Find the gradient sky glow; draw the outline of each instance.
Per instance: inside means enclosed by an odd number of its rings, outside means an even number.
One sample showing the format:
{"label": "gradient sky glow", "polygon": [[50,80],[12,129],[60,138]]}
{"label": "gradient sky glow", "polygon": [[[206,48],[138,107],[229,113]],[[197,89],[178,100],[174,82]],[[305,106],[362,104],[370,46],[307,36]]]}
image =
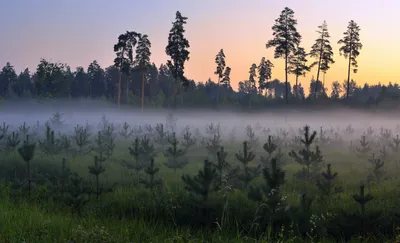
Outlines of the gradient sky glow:
{"label": "gradient sky glow", "polygon": [[[263,55],[274,63],[273,78],[284,79],[283,59],[273,59],[273,49],[265,49],[265,43],[272,38],[272,24],[286,5],[293,9],[298,22],[298,30],[302,36],[302,45],[308,52],[317,37],[316,30],[323,20],[327,21],[336,62],[327,73],[326,80],[327,85],[336,80],[341,82],[347,78],[347,60],[339,55],[337,41],[341,39],[349,21],[353,19],[361,27],[360,38],[364,46],[358,59],[360,72],[353,76],[358,83],[378,83],[399,82],[400,70],[397,61],[400,54],[400,35],[398,31],[400,24],[400,17],[398,12],[400,1],[396,0],[284,0],[280,1],[272,0],[140,0],[71,0],[67,1],[39,0],[35,1],[19,0],[8,1],[0,0],[0,28],[1,38],[0,65],[4,65],[8,60],[19,72],[28,66],[33,73],[41,58],[69,64],[73,69],[78,66],[87,67],[91,61],[96,60],[104,67],[113,64],[114,55],[113,48],[119,34],[129,30],[147,34],[152,44],[152,52],[151,61],[157,64],[165,63],[168,57],[165,53],[168,35],[177,10],[187,17],[186,36],[190,43],[190,60],[186,66],[186,76],[197,81],[206,81],[209,77],[216,80],[214,57],[222,47],[226,56],[227,65],[232,68],[231,78],[234,89],[238,82],[248,78],[248,72],[252,62],[258,65]],[[316,69],[300,80],[307,89],[311,76],[316,76]],[[294,82],[294,78],[291,74],[290,81]]]}

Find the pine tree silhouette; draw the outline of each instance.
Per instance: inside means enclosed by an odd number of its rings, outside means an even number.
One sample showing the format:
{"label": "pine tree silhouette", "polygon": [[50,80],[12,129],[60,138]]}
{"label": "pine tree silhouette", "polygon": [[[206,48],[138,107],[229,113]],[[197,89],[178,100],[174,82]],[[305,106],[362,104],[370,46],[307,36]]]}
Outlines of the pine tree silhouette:
{"label": "pine tree silhouette", "polygon": [[223,182],[224,178],[224,172],[229,169],[230,169],[230,165],[229,164],[226,160],[228,153],[226,152],[225,151],[223,146],[221,146],[219,151],[217,153],[217,163],[214,163],[214,167],[215,167],[219,178],[217,184],[218,182],[218,186],[221,186]]}
{"label": "pine tree silhouette", "polygon": [[322,179],[318,180],[316,185],[319,190],[324,198],[324,199],[328,204],[329,205],[331,198],[336,194],[343,192],[343,188],[341,187],[335,187],[335,180],[338,174],[337,172],[332,172],[331,168],[331,164],[327,164],[327,169],[326,171],[322,173]]}
{"label": "pine tree silhouette", "polygon": [[92,150],[91,145],[90,139],[90,135],[89,131],[85,128],[81,126],[78,125],[74,128],[75,134],[73,137],[77,146],[78,146],[78,153],[81,155],[85,155],[89,153]]}
{"label": "pine tree silhouette", "polygon": [[188,163],[187,159],[184,157],[185,153],[186,152],[182,149],[178,148],[179,142],[176,137],[175,133],[174,133],[168,138],[168,142],[170,145],[165,153],[166,158],[167,156],[167,161],[163,164],[172,170],[173,168],[176,173],[176,169],[180,169],[185,167]]}
{"label": "pine tree silhouette", "polygon": [[238,178],[243,182],[246,189],[247,189],[248,185],[259,173],[260,169],[260,165],[254,168],[249,167],[249,163],[253,161],[255,157],[255,155],[248,146],[247,141],[243,142],[243,149],[234,155],[241,162],[243,166],[243,170],[242,173],[238,175]]}
{"label": "pine tree silhouette", "polygon": [[133,157],[133,161],[130,161],[122,160],[121,163],[122,166],[128,169],[133,169],[137,172],[136,173],[137,182],[139,182],[139,175],[140,171],[144,169],[146,165],[147,162],[143,160],[143,148],[140,143],[139,138],[136,138],[133,144],[128,148],[129,150],[129,154]]}
{"label": "pine tree silhouette", "polygon": [[273,142],[272,137],[270,134],[268,137],[268,141],[263,145],[263,149],[268,153],[268,157],[266,158],[265,159],[262,155],[261,157],[261,161],[263,164],[265,169],[269,163],[271,158],[272,158],[273,153],[277,150],[278,146]]}
{"label": "pine tree silhouette", "polygon": [[28,176],[27,174],[28,192],[28,198],[32,197],[31,196],[31,186],[32,182],[31,171],[31,162],[34,156],[36,145],[35,143],[31,143],[29,140],[29,135],[27,135],[25,140],[20,148],[18,148],[18,152],[26,164],[27,166],[27,170]]}
{"label": "pine tree silhouette", "polygon": [[140,182],[141,183],[146,187],[150,189],[153,194],[154,194],[154,189],[162,184],[162,180],[156,178],[156,174],[159,172],[159,168],[155,167],[154,160],[154,158],[151,158],[149,165],[145,168],[144,172],[148,175],[148,179],[141,179]]}
{"label": "pine tree silhouette", "polygon": [[182,178],[183,182],[185,183],[185,187],[188,192],[202,196],[204,202],[207,201],[209,194],[215,189],[214,184],[217,177],[217,172],[216,170],[210,161],[206,160],[204,162],[203,169],[199,171],[197,175],[193,177],[187,175],[183,175]]}
{"label": "pine tree silhouette", "polygon": [[293,150],[289,152],[289,156],[295,159],[294,160],[305,167],[301,173],[305,173],[305,177],[309,182],[319,173],[321,165],[323,161],[323,157],[317,145],[315,151],[310,150],[317,133],[314,131],[310,136],[310,127],[306,125],[303,130],[304,130],[304,138],[300,141],[305,147],[297,153]]}
{"label": "pine tree silhouette", "polygon": [[105,160],[104,158],[96,156],[94,156],[94,161],[93,165],[88,166],[89,172],[90,173],[95,176],[96,180],[96,189],[95,193],[96,195],[96,199],[99,200],[99,197],[101,193],[100,182],[99,178],[101,174],[105,172],[105,165],[103,164]]}
{"label": "pine tree silhouette", "polygon": [[7,136],[6,146],[9,151],[14,152],[17,146],[20,144],[19,133],[13,132],[11,134]]}

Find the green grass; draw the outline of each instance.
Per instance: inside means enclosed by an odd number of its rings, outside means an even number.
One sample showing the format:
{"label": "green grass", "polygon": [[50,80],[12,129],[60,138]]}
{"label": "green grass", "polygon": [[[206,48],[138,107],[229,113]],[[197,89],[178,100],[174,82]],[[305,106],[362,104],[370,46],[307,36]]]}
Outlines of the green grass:
{"label": "green grass", "polygon": [[[176,222],[176,220],[196,220],[195,215],[191,218],[192,209],[187,205],[190,200],[181,179],[182,174],[195,175],[202,166],[202,162],[207,156],[206,150],[202,148],[189,151],[189,165],[176,172],[163,166],[164,156],[160,155],[155,159],[157,166],[161,168],[159,175],[164,181],[164,190],[154,196],[147,190],[130,184],[137,180],[133,171],[126,170],[118,163],[123,159],[131,159],[128,152],[129,142],[118,142],[111,158],[108,162],[106,172],[100,176],[101,182],[111,185],[115,183],[118,185],[113,192],[103,194],[98,204],[92,196],[90,201],[84,208],[84,213],[80,216],[73,214],[69,208],[53,202],[50,197],[51,193],[43,186],[36,186],[35,191],[35,200],[30,201],[20,200],[16,203],[10,196],[9,189],[3,187],[0,203],[0,242],[67,242],[71,240],[78,242],[268,242],[268,231],[264,232],[262,240],[254,240],[255,236],[248,232],[254,219],[259,204],[248,199],[245,191],[233,190],[228,195],[228,208],[222,211],[224,200],[222,193],[212,193],[208,204],[217,209],[217,213],[224,211],[227,223],[220,228],[216,226],[214,230],[191,226],[182,226],[182,222]],[[344,191],[340,199],[333,200],[329,208],[316,202],[312,208],[314,215],[329,212],[336,215],[342,210],[350,212],[359,212],[359,206],[351,196],[358,193],[360,182],[365,181],[370,165],[366,162],[361,160],[345,148],[322,147],[325,164],[331,163],[334,171],[339,173],[338,180]],[[399,190],[400,182],[396,176],[399,172],[394,156],[385,166],[390,179],[379,184],[367,187],[367,191],[375,197],[367,206],[367,211],[380,211],[384,217],[400,212],[398,205],[400,197]],[[294,173],[302,168],[287,155],[289,151],[284,151],[286,178],[287,182],[283,187],[282,194],[287,197],[287,203],[294,207],[299,206],[299,193],[303,188],[302,182],[293,178]],[[43,156],[38,150],[31,167],[50,172],[61,167],[61,158],[65,155],[51,156]],[[68,167],[89,180],[93,180],[88,171],[88,167],[93,161],[93,155],[87,155],[68,160]],[[0,165],[4,171],[17,164],[24,166],[20,158],[12,153],[2,156]],[[396,232],[392,230],[392,236],[385,233],[368,236],[363,242],[390,242],[395,236]],[[296,226],[282,233],[281,242],[300,242]],[[234,155],[241,145],[231,143],[225,147],[228,154],[227,160],[234,165],[240,165]],[[265,152],[258,148],[254,165]],[[259,177],[251,184],[259,185],[264,183],[263,177]],[[329,242],[334,240],[322,237],[319,242]],[[215,221],[220,222],[222,214],[218,214]],[[315,187],[307,189],[315,191]]]}

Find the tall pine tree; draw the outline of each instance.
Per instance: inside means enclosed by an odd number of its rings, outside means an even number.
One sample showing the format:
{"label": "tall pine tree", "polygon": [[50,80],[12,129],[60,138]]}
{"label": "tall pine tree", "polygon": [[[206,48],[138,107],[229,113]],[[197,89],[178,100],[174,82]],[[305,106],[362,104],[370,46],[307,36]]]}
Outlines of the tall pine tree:
{"label": "tall pine tree", "polygon": [[190,52],[186,49],[190,47],[189,42],[184,36],[185,30],[183,25],[187,23],[186,21],[188,18],[181,15],[182,14],[177,10],[176,15],[175,22],[173,22],[173,26],[170,31],[168,39],[168,44],[166,47],[166,54],[172,58],[167,61],[167,65],[175,80],[174,95],[174,108],[176,108],[176,98],[178,90],[177,84],[179,80],[185,88],[189,86],[189,82],[184,75],[184,66],[185,62],[189,60],[189,56]]}
{"label": "tall pine tree", "polygon": [[346,98],[350,97],[349,96],[350,88],[350,74],[351,66],[353,66],[353,71],[355,74],[358,70],[358,64],[356,59],[360,53],[359,52],[359,51],[363,46],[360,41],[359,33],[360,29],[358,25],[352,20],[351,20],[348,25],[347,30],[348,31],[344,32],[344,37],[340,40],[337,43],[342,45],[339,50],[340,54],[340,55],[344,55],[344,57],[349,59],[348,66],[348,74],[347,85]]}
{"label": "tall pine tree", "polygon": [[150,67],[150,60],[151,50],[150,52],[151,43],[149,40],[147,35],[139,35],[138,38],[138,45],[136,51],[136,55],[134,63],[137,69],[140,69],[142,78],[141,105],[142,111],[144,107],[144,101],[145,81],[145,74],[146,70]]}
{"label": "tall pine tree", "polygon": [[334,62],[332,58],[333,54],[329,39],[330,37],[328,30],[326,21],[324,21],[322,25],[318,26],[317,34],[318,33],[319,34],[318,38],[315,43],[311,48],[310,55],[310,56],[318,59],[313,63],[312,63],[311,67],[317,65],[317,75],[315,88],[314,95],[316,99],[319,87],[318,86],[319,81],[320,71],[326,72],[329,68],[329,64]]}
{"label": "tall pine tree", "polygon": [[296,29],[297,21],[294,17],[294,11],[287,7],[281,12],[280,17],[275,20],[275,25],[272,27],[274,39],[268,41],[265,48],[275,47],[274,58],[285,58],[285,95],[286,103],[288,103],[288,89],[289,91],[288,82],[288,62],[290,54],[294,52],[299,44],[301,40],[301,36]]}
{"label": "tall pine tree", "polygon": [[292,54],[289,57],[289,73],[294,74],[296,77],[296,81],[295,88],[294,93],[295,91],[295,96],[297,99],[299,93],[298,78],[300,76],[305,76],[306,72],[310,71],[310,67],[307,65],[307,61],[306,57],[307,55],[303,47],[297,47],[296,51]]}
{"label": "tall pine tree", "polygon": [[216,56],[215,61],[216,65],[217,63],[216,72],[215,70],[214,74],[218,75],[218,83],[216,101],[216,102],[218,106],[219,98],[219,88],[221,81],[222,78],[223,80],[225,67],[226,66],[225,59],[225,55],[223,49],[221,49]]}

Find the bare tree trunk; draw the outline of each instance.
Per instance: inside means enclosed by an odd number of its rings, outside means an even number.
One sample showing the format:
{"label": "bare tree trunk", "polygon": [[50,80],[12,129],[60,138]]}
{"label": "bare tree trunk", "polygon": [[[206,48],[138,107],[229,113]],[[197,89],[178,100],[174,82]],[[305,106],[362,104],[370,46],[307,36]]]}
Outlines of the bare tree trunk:
{"label": "bare tree trunk", "polygon": [[142,102],[141,107],[143,111],[144,108],[144,91],[145,87],[144,82],[144,73],[142,70]]}
{"label": "bare tree trunk", "polygon": [[126,104],[128,104],[129,95],[128,91],[129,93],[129,85],[128,81],[129,83],[129,78],[127,78],[126,83],[126,95],[125,93],[126,97]]}
{"label": "bare tree trunk", "polygon": [[216,105],[218,108],[219,100],[219,93],[220,89],[219,91],[220,85],[220,77],[218,77],[217,91],[216,100]]}
{"label": "bare tree trunk", "polygon": [[285,94],[286,104],[288,104],[288,71],[287,73],[288,65],[288,53],[286,53],[285,60]]}
{"label": "bare tree trunk", "polygon": [[296,85],[295,96],[297,100],[298,97],[298,75],[296,75]]}
{"label": "bare tree trunk", "polygon": [[122,70],[120,70],[120,76],[118,84],[118,99],[117,97],[118,101],[117,101],[118,103],[118,108],[120,108],[120,103],[121,89],[122,72]]}
{"label": "bare tree trunk", "polygon": [[316,100],[317,98],[318,84],[320,71],[320,67],[322,59],[322,52],[323,50],[321,46],[320,56],[319,59],[317,73],[317,78],[315,82],[316,82],[315,85],[315,91],[314,89],[315,94],[314,95]]}
{"label": "bare tree trunk", "polygon": [[348,77],[347,86],[347,90],[346,99],[350,98],[349,97],[350,85],[350,76],[351,60],[351,53],[352,55],[351,51],[349,56],[348,71]]}

